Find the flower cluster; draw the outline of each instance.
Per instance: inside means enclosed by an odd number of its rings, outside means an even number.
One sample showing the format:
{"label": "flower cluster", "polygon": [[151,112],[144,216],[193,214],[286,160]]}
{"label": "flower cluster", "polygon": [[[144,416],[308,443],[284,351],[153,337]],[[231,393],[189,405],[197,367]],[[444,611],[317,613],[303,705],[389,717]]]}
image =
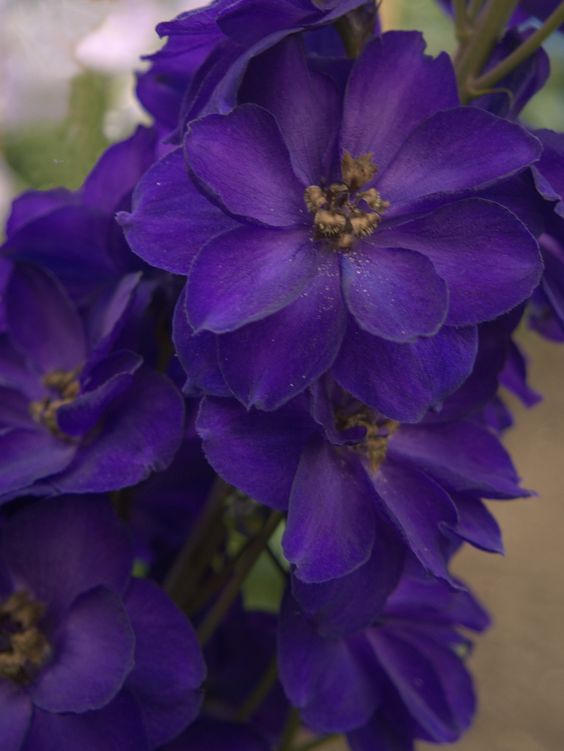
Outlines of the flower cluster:
{"label": "flower cluster", "polygon": [[[351,751],[412,751],[417,740],[452,744],[470,726],[477,702],[465,662],[472,645],[461,629],[482,632],[490,620],[467,586],[451,573],[451,560],[463,544],[502,553],[501,532],[485,501],[529,496],[499,438],[513,418],[497,392],[501,384],[531,405],[540,398],[526,383],[526,362],[513,337],[522,319],[548,338],[564,341],[564,134],[531,130],[519,121],[520,111],[547,79],[547,56],[539,47],[506,71],[499,91],[479,90],[466,102],[467,83],[446,53],[430,57],[420,32],[382,32],[373,3],[362,0],[217,0],[158,27],[168,40],[139,77],[136,92],[155,122],[107,150],[79,191],[26,192],[14,202],[0,261],[0,744],[5,751],[98,751],[293,751],[302,732],[315,746],[334,733],[345,735]],[[532,36],[518,16],[493,35],[488,58],[476,72],[489,77]],[[268,607],[256,608],[250,574],[260,570],[267,579]],[[534,13],[553,24],[553,9],[537,4]],[[473,60],[470,31],[460,59]]]}

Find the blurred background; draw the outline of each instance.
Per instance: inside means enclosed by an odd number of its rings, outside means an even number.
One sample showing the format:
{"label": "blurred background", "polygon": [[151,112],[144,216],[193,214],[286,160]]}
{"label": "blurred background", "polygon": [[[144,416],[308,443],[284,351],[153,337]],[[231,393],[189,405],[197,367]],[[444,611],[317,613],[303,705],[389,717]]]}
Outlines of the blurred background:
{"label": "blurred background", "polygon": [[[481,708],[475,727],[456,748],[460,751],[562,751],[564,747],[564,540],[564,488],[560,463],[564,458],[564,348],[549,344],[529,332],[522,330],[519,341],[531,358],[531,385],[545,397],[543,402],[530,411],[510,400],[516,414],[516,426],[505,438],[527,487],[537,490],[540,497],[528,501],[490,504],[503,528],[507,554],[505,558],[490,556],[468,549],[457,558],[455,571],[469,581],[494,615],[495,627],[480,641],[471,661],[480,694]],[[186,9],[204,4],[203,0],[0,0],[0,228],[14,196],[25,188],[78,187],[102,150],[110,143],[128,135],[146,117],[134,99],[134,72],[144,68],[139,56],[156,50],[160,44],[153,27]],[[455,49],[452,27],[433,0],[383,0],[381,8],[385,28],[418,28],[424,30],[431,52]],[[553,69],[549,86],[534,99],[524,114],[529,125],[564,130],[564,34],[549,41]],[[337,742],[332,751],[344,748]]]}

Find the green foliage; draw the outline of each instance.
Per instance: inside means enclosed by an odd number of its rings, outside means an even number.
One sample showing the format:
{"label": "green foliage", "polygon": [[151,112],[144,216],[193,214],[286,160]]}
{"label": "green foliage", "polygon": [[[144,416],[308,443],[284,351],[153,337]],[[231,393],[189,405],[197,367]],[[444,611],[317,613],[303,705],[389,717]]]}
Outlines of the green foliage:
{"label": "green foliage", "polygon": [[92,72],[85,72],[72,81],[68,116],[62,123],[48,126],[38,123],[16,131],[11,131],[3,134],[3,149],[5,160],[24,186],[41,189],[63,186],[72,189],[78,188],[100,154],[109,143],[103,133],[104,119],[111,100],[112,79]]}

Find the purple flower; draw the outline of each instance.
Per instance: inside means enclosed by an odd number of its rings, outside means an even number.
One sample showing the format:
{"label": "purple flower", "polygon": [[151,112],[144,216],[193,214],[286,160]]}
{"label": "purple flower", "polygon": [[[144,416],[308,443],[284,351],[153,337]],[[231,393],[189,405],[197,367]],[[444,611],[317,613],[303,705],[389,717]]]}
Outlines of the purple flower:
{"label": "purple flower", "polygon": [[[289,35],[326,26],[345,14],[363,6],[374,7],[366,0],[247,0],[216,0],[208,6],[183,13],[172,21],[160,24],[157,28],[159,35],[169,37],[163,49],[151,56],[152,68],[139,79],[138,94],[145,107],[155,116],[157,123],[167,130],[205,113],[229,111],[236,104],[238,87],[248,62]],[[328,34],[333,38],[335,31],[329,29]],[[182,123],[177,122],[181,115]]]}
{"label": "purple flower", "polygon": [[321,636],[313,622],[306,618],[293,598],[287,594],[280,617],[279,656],[280,677],[290,702],[299,709],[304,722],[315,732],[347,732],[352,751],[370,751],[374,749],[410,751],[415,738],[442,743],[456,741],[468,727],[475,711],[475,699],[471,679],[459,655],[468,653],[469,641],[456,631],[461,626],[480,631],[488,626],[488,616],[467,591],[452,591],[444,583],[405,576],[389,600],[382,617],[368,628],[341,639]]}
{"label": "purple flower", "polygon": [[129,209],[132,190],[135,184],[156,158],[156,134],[154,130],[140,127],[130,138],[109,148],[101,157],[80,189],[74,192],[64,189],[25,192],[14,201],[6,229],[7,239],[1,254],[10,259],[32,263],[50,271],[58,277],[73,298],[83,299],[116,283],[123,275],[142,269],[138,258],[130,252],[121,229],[115,221],[115,211]]}
{"label": "purple flower", "polygon": [[548,130],[539,130],[534,134],[543,142],[543,154],[537,165],[532,170],[537,190],[545,202],[545,222],[544,231],[539,240],[545,268],[541,283],[533,296],[531,322],[534,328],[544,336],[555,341],[564,341],[564,134]]}
{"label": "purple flower", "polygon": [[274,410],[329,369],[344,388],[386,416],[403,421],[419,421],[427,409],[455,390],[471,372],[476,350],[476,324],[497,317],[526,299],[538,283],[541,267],[537,244],[527,229],[500,204],[474,197],[490,186],[503,185],[537,159],[541,145],[522,128],[475,108],[459,107],[451,63],[445,54],[433,59],[423,56],[424,42],[418,33],[389,33],[369,44],[351,72],[343,103],[333,82],[309,68],[299,38],[290,38],[260,58],[260,77],[250,75],[242,84],[246,102],[226,116],[212,115],[192,122],[186,140],[188,175],[179,149],[151,168],[136,190],[133,213],[121,218],[131,247],[150,264],[189,276],[183,309],[188,323],[177,314],[176,348],[206,351],[205,364],[216,349],[223,383],[244,405]]}
{"label": "purple flower", "polygon": [[475,421],[460,419],[443,422],[433,416],[418,425],[401,424],[387,419],[327,382],[316,385],[310,396],[300,396],[275,412],[247,411],[233,399],[206,398],[203,402],[197,424],[208,460],[222,477],[265,505],[289,511],[283,544],[286,558],[296,566],[296,574],[303,582],[320,583],[355,573],[375,582],[373,608],[377,611],[389,590],[395,585],[401,564],[402,551],[410,551],[431,574],[451,581],[447,568],[446,536],[455,535],[487,550],[500,551],[499,530],[480,498],[510,498],[525,495],[509,457],[493,433]]}
{"label": "purple flower", "polygon": [[192,626],[156,586],[147,581],[129,579],[133,560],[125,531],[114,516],[110,504],[101,499],[69,497],[32,505],[16,511],[3,525],[0,540],[2,566],[0,570],[0,704],[3,720],[0,724],[0,745],[4,751],[68,751],[118,748],[122,751],[150,751],[178,735],[197,715],[201,702],[200,687],[206,671]]}
{"label": "purple flower", "polygon": [[129,350],[114,350],[113,346],[134,299],[139,277],[136,273],[125,276],[110,294],[80,315],[58,282],[48,274],[33,267],[16,265],[11,276],[6,293],[7,334],[0,338],[0,499],[5,500],[30,492],[37,494],[103,492],[137,484],[155,470],[165,468],[173,458],[182,438],[184,406],[181,396],[168,379],[144,366],[141,356]]}

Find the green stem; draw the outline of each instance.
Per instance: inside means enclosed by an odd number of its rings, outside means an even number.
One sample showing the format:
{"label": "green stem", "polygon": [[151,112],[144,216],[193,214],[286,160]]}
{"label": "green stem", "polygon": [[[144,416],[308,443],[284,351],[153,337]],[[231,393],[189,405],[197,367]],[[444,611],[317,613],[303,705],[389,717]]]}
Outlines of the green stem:
{"label": "green stem", "polygon": [[219,476],[214,482],[203,513],[196,524],[192,533],[181,550],[164,583],[164,588],[176,604],[181,608],[185,608],[196,585],[196,581],[202,568],[203,554],[209,559],[209,547],[210,539],[216,536],[215,532],[222,523],[225,496],[230,488]]}
{"label": "green stem", "polygon": [[316,749],[328,742],[336,739],[340,736],[337,734],[329,734],[331,735],[326,735],[320,738],[318,738],[295,747],[292,751],[311,751],[312,749]]}
{"label": "green stem", "polygon": [[292,708],[289,713],[283,732],[279,748],[279,751],[291,751],[292,747],[293,741],[300,727],[300,719],[298,709]]}
{"label": "green stem", "polygon": [[454,18],[457,39],[462,42],[468,37],[469,31],[469,19],[466,4],[466,0],[453,0]]}
{"label": "green stem", "polygon": [[470,0],[467,11],[467,16],[471,22],[475,20],[479,13],[483,5],[484,0]]}
{"label": "green stem", "polygon": [[278,675],[277,663],[276,658],[273,658],[268,668],[254,690],[241,707],[236,716],[236,720],[240,722],[244,722],[248,721],[259,707],[260,707],[271,691],[276,683]]}
{"label": "green stem", "polygon": [[489,89],[500,81],[534,53],[548,37],[552,33],[558,29],[564,22],[564,1],[560,4],[539,28],[509,55],[493,68],[473,81],[474,96],[479,96],[484,89]]}
{"label": "green stem", "polygon": [[245,552],[237,562],[234,570],[233,575],[220,596],[208,613],[199,628],[198,633],[201,643],[205,644],[212,636],[238,595],[245,580],[263,551],[266,544],[280,523],[282,516],[280,512],[272,511],[259,534],[254,538]]}
{"label": "green stem", "polygon": [[513,12],[518,4],[519,0],[490,0],[477,20],[465,44],[461,45],[455,60],[455,65],[461,101],[466,104],[473,96],[473,89],[472,82],[481,72],[498,40],[501,36]]}

